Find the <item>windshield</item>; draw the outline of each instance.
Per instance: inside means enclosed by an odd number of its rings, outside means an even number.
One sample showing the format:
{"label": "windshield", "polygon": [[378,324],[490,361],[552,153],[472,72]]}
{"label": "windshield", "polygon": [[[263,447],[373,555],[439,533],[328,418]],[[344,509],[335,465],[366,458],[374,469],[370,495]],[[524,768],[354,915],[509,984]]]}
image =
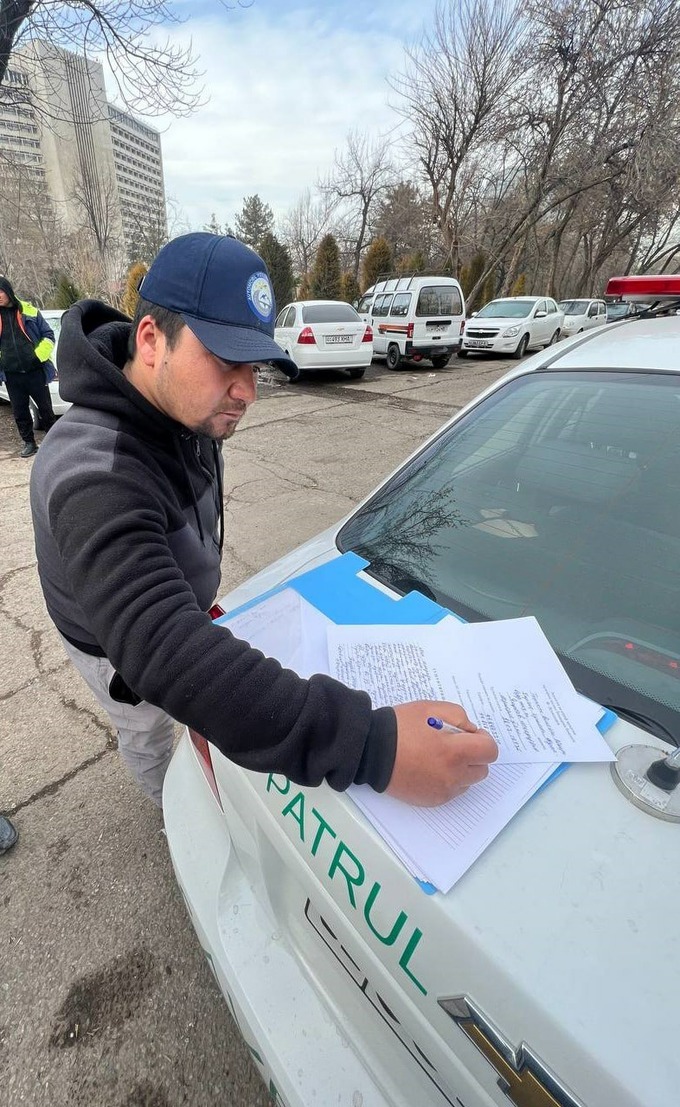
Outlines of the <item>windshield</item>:
{"label": "windshield", "polygon": [[326,304],[308,305],[303,308],[303,323],[307,324],[320,323],[353,322],[360,321],[358,313],[350,304],[340,302]]}
{"label": "windshield", "polygon": [[619,303],[615,304],[608,304],[606,310],[608,318],[623,318],[629,313],[630,309],[628,303]]}
{"label": "windshield", "polygon": [[567,300],[565,301],[560,301],[558,307],[563,311],[565,315],[582,315],[586,314],[590,302],[586,300]]}
{"label": "windshield", "polygon": [[477,314],[477,318],[526,318],[535,305],[537,301],[534,299],[525,301],[509,300],[498,300],[492,301],[485,305]]}
{"label": "windshield", "polygon": [[680,741],[680,487],[680,381],[675,374],[563,373],[551,372],[518,377],[482,403],[413,460],[342,528],[338,541],[341,551],[351,549],[370,561],[370,572],[402,592],[417,588],[468,620],[480,620],[535,615],[578,689],[598,700],[645,714]]}

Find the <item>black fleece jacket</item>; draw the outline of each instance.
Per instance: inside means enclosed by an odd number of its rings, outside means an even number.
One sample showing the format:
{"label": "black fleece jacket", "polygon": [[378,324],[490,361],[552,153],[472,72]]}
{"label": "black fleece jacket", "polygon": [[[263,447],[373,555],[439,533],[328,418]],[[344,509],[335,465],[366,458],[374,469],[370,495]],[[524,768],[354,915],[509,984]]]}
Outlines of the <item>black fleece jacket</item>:
{"label": "black fleece jacket", "polygon": [[222,527],[222,454],[216,443],[177,424],[148,402],[123,375],[130,324],[125,317],[97,301],[83,301],[69,310],[63,318],[59,352],[60,394],[74,405],[50,431],[39,451],[31,475],[31,499],[39,574],[49,614],[62,634],[86,652],[107,657],[132,691],[198,731],[236,763],[255,770],[282,773],[301,784],[316,785],[325,779],[339,791],[356,781],[383,791],[389,781],[396,751],[396,718],[391,708],[372,710],[368,694],[352,690],[322,674],[305,681],[213,623],[207,613],[219,586]]}

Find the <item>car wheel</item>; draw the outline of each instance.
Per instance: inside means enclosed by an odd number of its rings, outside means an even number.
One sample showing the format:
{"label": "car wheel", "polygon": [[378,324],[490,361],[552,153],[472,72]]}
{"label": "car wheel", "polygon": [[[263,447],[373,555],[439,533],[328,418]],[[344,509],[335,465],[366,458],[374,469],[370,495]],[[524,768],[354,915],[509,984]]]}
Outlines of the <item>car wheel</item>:
{"label": "car wheel", "polygon": [[529,335],[525,333],[520,340],[517,347],[514,352],[513,357],[520,360],[526,353],[529,341]]}
{"label": "car wheel", "polygon": [[348,370],[348,374],[350,379],[362,379],[365,373],[365,368],[353,368]]}
{"label": "car wheel", "polygon": [[460,358],[466,358],[468,355],[468,350],[463,348],[462,346],[458,348],[457,355]]}
{"label": "car wheel", "polygon": [[431,358],[432,365],[435,370],[439,370],[444,368],[448,364],[449,360],[449,354]]}
{"label": "car wheel", "polygon": [[554,333],[549,341],[548,346],[552,346],[558,342],[560,337],[560,329],[558,328]]}
{"label": "car wheel", "polygon": [[388,346],[386,358],[387,369],[394,370],[399,368],[401,361],[401,356],[399,348],[395,343]]}

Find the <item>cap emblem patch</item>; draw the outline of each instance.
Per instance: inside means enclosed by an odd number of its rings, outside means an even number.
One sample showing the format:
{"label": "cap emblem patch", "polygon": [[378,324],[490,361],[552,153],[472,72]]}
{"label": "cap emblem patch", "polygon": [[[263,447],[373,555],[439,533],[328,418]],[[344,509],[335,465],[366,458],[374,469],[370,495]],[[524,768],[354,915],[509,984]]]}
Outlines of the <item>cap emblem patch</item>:
{"label": "cap emblem patch", "polygon": [[260,320],[267,322],[272,318],[274,301],[273,292],[269,279],[266,273],[260,271],[252,274],[247,285],[247,299],[250,307]]}

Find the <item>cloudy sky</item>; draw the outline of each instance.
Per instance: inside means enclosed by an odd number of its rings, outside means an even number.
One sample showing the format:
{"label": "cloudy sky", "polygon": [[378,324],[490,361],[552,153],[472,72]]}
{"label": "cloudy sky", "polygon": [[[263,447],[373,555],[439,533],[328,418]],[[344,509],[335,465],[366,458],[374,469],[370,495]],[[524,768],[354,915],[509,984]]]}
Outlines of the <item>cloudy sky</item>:
{"label": "cloudy sky", "polygon": [[425,18],[436,0],[270,0],[254,0],[247,8],[233,0],[175,0],[174,7],[186,16],[185,24],[172,33],[185,42],[191,39],[205,77],[209,103],[188,119],[149,120],[163,131],[162,138],[167,191],[193,228],[201,227],[215,211],[219,220],[232,222],[244,196],[258,192],[279,216],[332,165],[334,150],[342,146],[351,127],[374,134],[391,132],[399,121],[388,105],[394,98],[385,80],[403,66],[405,45],[418,38]]}

